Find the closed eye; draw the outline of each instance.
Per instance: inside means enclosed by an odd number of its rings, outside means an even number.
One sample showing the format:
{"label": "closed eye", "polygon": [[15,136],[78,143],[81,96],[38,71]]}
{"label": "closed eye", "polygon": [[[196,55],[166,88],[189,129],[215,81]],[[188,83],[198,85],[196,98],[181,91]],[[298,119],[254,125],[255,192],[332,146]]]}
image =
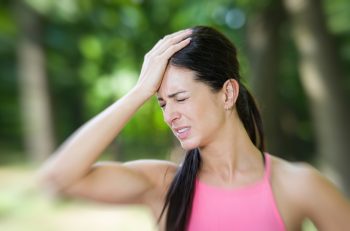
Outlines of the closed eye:
{"label": "closed eye", "polygon": [[187,99],[189,98],[184,98],[182,99],[176,99],[177,102],[182,102],[186,100]]}
{"label": "closed eye", "polygon": [[160,104],[160,106],[163,110],[165,108],[166,104]]}
{"label": "closed eye", "polygon": [[[181,98],[179,99],[175,99],[176,102],[183,102],[189,98]],[[166,103],[163,103],[159,102],[159,106],[163,109],[166,107]]]}

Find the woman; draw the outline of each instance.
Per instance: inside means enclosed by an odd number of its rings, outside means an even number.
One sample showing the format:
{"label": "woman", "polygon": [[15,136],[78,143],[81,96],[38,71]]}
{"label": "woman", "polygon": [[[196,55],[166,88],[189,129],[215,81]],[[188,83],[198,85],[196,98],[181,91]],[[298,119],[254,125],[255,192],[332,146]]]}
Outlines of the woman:
{"label": "woman", "polygon": [[[239,70],[235,47],[228,39],[214,29],[207,27],[195,27],[166,36],[156,44],[150,52],[146,55],[138,82],[126,95],[96,116],[76,132],[47,162],[40,171],[43,185],[53,192],[113,203],[137,203],[149,206],[158,220],[160,230],[190,230],[194,231],[217,230],[239,230],[258,231],[300,230],[304,218],[310,218],[320,230],[350,230],[350,203],[338,192],[334,186],[309,165],[290,163],[266,153],[264,149],[264,140],[260,115],[252,97],[240,81]],[[168,161],[152,160],[142,160],[123,163],[94,163],[101,153],[119,133],[136,111],[155,93],[164,114],[164,119],[187,152],[183,163],[179,166]]]}

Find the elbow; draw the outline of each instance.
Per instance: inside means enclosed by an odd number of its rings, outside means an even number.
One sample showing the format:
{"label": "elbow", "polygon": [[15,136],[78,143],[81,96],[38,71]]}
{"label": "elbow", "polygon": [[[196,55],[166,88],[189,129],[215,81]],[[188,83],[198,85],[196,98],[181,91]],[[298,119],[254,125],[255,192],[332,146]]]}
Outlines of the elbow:
{"label": "elbow", "polygon": [[46,194],[51,197],[55,197],[60,196],[63,192],[63,184],[60,183],[60,177],[54,172],[46,168],[43,168],[38,171],[36,175],[36,184],[40,191],[44,192]]}

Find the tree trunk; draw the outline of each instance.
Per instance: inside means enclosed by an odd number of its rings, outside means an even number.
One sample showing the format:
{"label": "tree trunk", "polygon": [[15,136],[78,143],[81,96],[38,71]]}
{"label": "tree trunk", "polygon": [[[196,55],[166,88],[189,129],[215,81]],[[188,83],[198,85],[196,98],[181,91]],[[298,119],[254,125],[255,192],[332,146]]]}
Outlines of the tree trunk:
{"label": "tree trunk", "polygon": [[318,146],[318,152],[320,156],[320,167],[344,192],[350,195],[350,171],[348,167],[350,160],[349,149],[350,151],[350,143],[349,126],[347,120],[348,111],[346,102],[347,96],[344,88],[345,82],[345,78],[339,61],[340,59],[336,51],[332,36],[327,29],[325,19],[322,8],[321,1],[317,0],[284,0],[285,7],[290,16],[292,22],[293,34],[296,45],[300,55],[299,69],[303,86],[309,99]]}
{"label": "tree trunk", "polygon": [[38,15],[22,1],[18,0],[15,4],[15,10],[19,32],[19,39],[17,44],[18,80],[23,126],[23,132],[26,151],[31,161],[37,163],[47,158],[54,148],[54,140],[49,101],[48,86],[47,88],[45,65],[45,57],[41,42],[42,34],[40,20]]}
{"label": "tree trunk", "polygon": [[286,155],[283,142],[283,134],[281,129],[280,116],[279,110],[280,111],[278,91],[278,84],[280,52],[279,48],[280,42],[280,26],[283,20],[283,9],[279,1],[275,1],[251,16],[247,26],[247,34],[248,56],[250,65],[251,75],[250,82],[255,96],[261,111],[265,133],[267,148],[269,152],[279,155]]}

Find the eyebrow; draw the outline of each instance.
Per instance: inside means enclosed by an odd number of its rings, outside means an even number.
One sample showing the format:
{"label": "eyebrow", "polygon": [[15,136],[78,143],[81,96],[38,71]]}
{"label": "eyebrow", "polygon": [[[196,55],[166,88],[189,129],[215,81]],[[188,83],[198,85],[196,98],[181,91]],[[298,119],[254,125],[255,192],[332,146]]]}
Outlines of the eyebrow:
{"label": "eyebrow", "polygon": [[[174,98],[176,95],[187,92],[188,91],[182,90],[184,91],[179,91],[168,95],[168,98]],[[163,100],[165,100],[161,97],[157,97],[158,101]]]}

